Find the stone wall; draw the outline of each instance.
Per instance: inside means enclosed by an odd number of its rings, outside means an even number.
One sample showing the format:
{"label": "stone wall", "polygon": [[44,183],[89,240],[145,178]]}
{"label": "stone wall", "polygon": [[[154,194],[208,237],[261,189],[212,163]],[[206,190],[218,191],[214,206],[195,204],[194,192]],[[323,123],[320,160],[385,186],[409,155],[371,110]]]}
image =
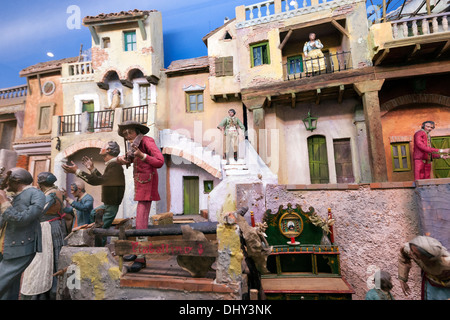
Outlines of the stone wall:
{"label": "stone wall", "polygon": [[311,205],[321,217],[326,217],[329,207],[336,221],[334,226],[335,236],[335,242],[340,248],[341,255],[340,259],[342,275],[355,290],[354,300],[363,300],[371,282],[370,278],[377,268],[387,271],[391,274],[394,287],[392,293],[397,300],[420,300],[420,269],[414,264],[411,270],[409,284],[412,294],[406,298],[402,292],[397,277],[397,261],[399,250],[405,243],[420,233],[419,210],[418,203],[420,203],[412,181],[408,183],[378,183],[354,185],[315,185],[301,186],[267,185],[265,195],[266,208],[276,212],[281,204],[285,207],[288,203],[301,205],[306,211]]}

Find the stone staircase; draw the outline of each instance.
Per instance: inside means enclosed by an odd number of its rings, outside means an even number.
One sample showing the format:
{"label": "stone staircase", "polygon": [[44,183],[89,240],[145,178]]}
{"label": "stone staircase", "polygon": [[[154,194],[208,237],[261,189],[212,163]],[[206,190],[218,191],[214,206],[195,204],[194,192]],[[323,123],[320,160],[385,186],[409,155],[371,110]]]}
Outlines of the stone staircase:
{"label": "stone staircase", "polygon": [[160,132],[159,141],[160,139],[160,146],[163,150],[163,153],[178,156],[193,163],[202,168],[217,178],[222,178],[222,157],[209,148],[205,147],[182,134],[176,131],[169,129],[165,129]]}

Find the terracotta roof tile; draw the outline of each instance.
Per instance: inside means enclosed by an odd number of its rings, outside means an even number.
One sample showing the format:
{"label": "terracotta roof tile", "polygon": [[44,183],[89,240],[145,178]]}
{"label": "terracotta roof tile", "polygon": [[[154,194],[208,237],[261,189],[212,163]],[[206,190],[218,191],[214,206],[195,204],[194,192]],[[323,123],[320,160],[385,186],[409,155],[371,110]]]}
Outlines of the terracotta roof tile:
{"label": "terracotta roof tile", "polygon": [[54,60],[45,62],[41,62],[23,69],[18,73],[21,77],[34,73],[38,73],[50,70],[61,68],[61,65],[65,63],[70,63],[78,61],[78,57],[74,57],[70,58],[66,58],[58,60]]}
{"label": "terracotta roof tile", "polygon": [[152,12],[159,12],[156,10],[142,10],[134,9],[134,10],[115,12],[117,13],[102,13],[95,16],[87,16],[83,19],[83,23],[88,24],[99,22],[118,20],[128,19],[142,16],[147,15]]}
{"label": "terracotta roof tile", "polygon": [[203,57],[198,57],[194,58],[184,59],[173,61],[168,67],[166,72],[175,72],[185,70],[196,69],[209,68],[209,61],[208,56],[201,56]]}

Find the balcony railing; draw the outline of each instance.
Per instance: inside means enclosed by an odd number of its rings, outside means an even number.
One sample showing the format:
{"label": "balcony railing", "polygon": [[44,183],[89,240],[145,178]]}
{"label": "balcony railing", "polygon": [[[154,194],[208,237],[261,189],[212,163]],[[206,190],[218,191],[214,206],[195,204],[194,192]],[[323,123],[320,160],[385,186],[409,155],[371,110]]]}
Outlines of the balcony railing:
{"label": "balcony railing", "polygon": [[244,10],[243,17],[245,16],[245,21],[237,21],[236,28],[241,28],[250,26],[289,18],[310,13],[352,4],[357,2],[361,2],[365,0],[268,0],[239,8],[236,10]]}
{"label": "balcony railing", "polygon": [[70,63],[63,65],[63,76],[61,80],[62,83],[70,82],[85,81],[92,81],[94,78],[94,71],[92,67],[92,61],[83,61],[81,62]]}
{"label": "balcony railing", "polygon": [[113,128],[114,120],[114,110],[103,110],[105,111],[89,112],[88,115],[89,119],[88,126],[88,131],[92,132],[96,130],[105,129],[111,129]]}
{"label": "balcony railing", "polygon": [[148,119],[148,105],[144,105],[140,106],[126,108],[123,108],[122,115],[122,122],[124,121],[133,120],[143,124],[147,123]]}
{"label": "balcony railing", "polygon": [[[59,134],[61,135],[71,133],[77,133],[93,132],[105,130],[112,130],[115,123],[115,114],[116,110],[101,110],[103,111],[85,112],[81,114],[76,114],[59,116]],[[145,124],[147,123],[148,115],[148,106],[146,105],[127,108],[121,108],[122,116],[118,113],[117,117],[122,121],[133,120]]]}
{"label": "balcony railing", "polygon": [[444,13],[422,16],[399,20],[391,21],[393,38],[395,40],[419,36],[426,35],[435,34],[449,31],[448,26],[448,19],[450,12],[444,12]]}
{"label": "balcony railing", "polygon": [[351,55],[350,52],[337,52],[334,54],[325,53],[324,57],[320,57],[312,59],[303,59],[303,57],[294,58],[290,58],[288,62],[284,66],[286,76],[286,80],[293,80],[311,76],[315,76],[323,74],[339,72],[345,70],[352,69]]}
{"label": "balcony railing", "polygon": [[79,132],[87,131],[88,132],[94,132],[95,130],[108,129],[112,129],[114,122],[114,110],[103,110],[105,111],[87,112],[80,114],[76,114],[59,116],[60,130],[60,134],[74,133]]}
{"label": "balcony railing", "polygon": [[26,85],[20,85],[22,86],[17,86],[8,88],[0,89],[0,100],[15,99],[15,98],[26,97],[27,95],[28,90],[28,86]]}
{"label": "balcony railing", "polygon": [[59,116],[59,125],[60,123],[59,130],[60,134],[70,133],[81,132],[81,114],[73,114],[71,115],[67,115]]}

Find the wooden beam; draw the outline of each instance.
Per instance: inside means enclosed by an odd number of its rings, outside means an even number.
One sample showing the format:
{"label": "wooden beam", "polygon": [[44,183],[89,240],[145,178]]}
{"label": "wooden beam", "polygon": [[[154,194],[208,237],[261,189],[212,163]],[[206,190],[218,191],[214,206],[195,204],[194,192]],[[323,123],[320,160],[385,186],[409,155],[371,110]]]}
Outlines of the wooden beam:
{"label": "wooden beam", "polygon": [[379,65],[386,57],[390,51],[390,49],[388,48],[386,49],[384,49],[383,53],[378,58],[375,62],[375,66]]}
{"label": "wooden beam", "polygon": [[421,45],[420,44],[416,44],[414,47],[414,48],[410,54],[408,55],[407,60],[409,60],[414,57],[421,48]]}
{"label": "wooden beam", "polygon": [[131,89],[133,89],[133,83],[130,81],[125,79],[121,79],[120,81],[122,85]]}
{"label": "wooden beam", "polygon": [[223,99],[228,100],[228,98],[227,94],[222,94]]}
{"label": "wooden beam", "polygon": [[216,101],[216,99],[215,95],[210,95],[211,100]]}
{"label": "wooden beam", "polygon": [[100,40],[98,35],[96,31],[94,26],[89,26],[89,29],[92,37],[96,45],[99,45],[100,44]]}
{"label": "wooden beam", "polygon": [[295,108],[296,104],[296,95],[295,93],[291,93],[291,107],[294,108]]}
{"label": "wooden beam", "polygon": [[341,104],[343,100],[343,96],[345,88],[345,86],[344,85],[340,85],[339,88],[338,103]]}
{"label": "wooden beam", "polygon": [[147,38],[147,34],[145,28],[144,21],[142,20],[138,20],[138,23],[139,27],[142,37],[143,40],[145,41]]}
{"label": "wooden beam", "polygon": [[280,44],[278,48],[279,48],[281,51],[289,39],[293,32],[292,28],[291,30],[290,28],[286,36],[283,40],[281,44]]}
{"label": "wooden beam", "polygon": [[349,38],[350,38],[350,35],[348,31],[344,28],[334,19],[332,19],[331,22],[336,29],[338,29],[341,33]]}
{"label": "wooden beam", "polygon": [[436,58],[438,58],[446,51],[450,48],[450,40],[448,40],[445,44],[439,51],[436,56]]}
{"label": "wooden beam", "polygon": [[40,74],[37,74],[37,80],[38,82],[40,95],[42,96],[43,92],[42,94],[42,86],[41,81]]}
{"label": "wooden beam", "polygon": [[269,95],[268,95],[266,100],[266,104],[267,108],[271,108],[272,106],[272,97]]}
{"label": "wooden beam", "polygon": [[320,104],[321,91],[322,90],[318,88],[317,90],[316,88],[316,99],[315,104],[317,104],[315,105]]}
{"label": "wooden beam", "polygon": [[303,29],[309,27],[332,22],[330,21],[333,20],[337,20],[335,21],[346,19],[346,15],[342,14],[334,17],[333,18],[329,17],[320,19],[313,20],[306,22],[296,24],[285,27],[279,28],[279,32],[287,32],[291,29],[295,30],[299,29]]}

